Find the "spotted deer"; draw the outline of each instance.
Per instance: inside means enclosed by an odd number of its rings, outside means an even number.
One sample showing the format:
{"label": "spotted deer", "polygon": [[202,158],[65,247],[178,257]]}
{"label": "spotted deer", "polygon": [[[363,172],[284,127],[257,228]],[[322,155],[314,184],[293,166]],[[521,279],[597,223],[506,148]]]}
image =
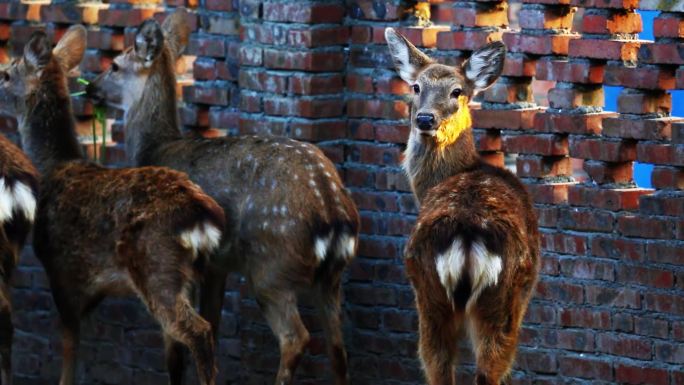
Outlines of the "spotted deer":
{"label": "spotted deer", "polygon": [[34,229],[34,249],[47,274],[63,330],[63,363],[60,385],[73,385],[80,337],[80,319],[107,295],[137,295],[161,326],[167,347],[179,342],[188,346],[196,362],[200,385],[215,384],[214,344],[210,324],[196,313],[190,302],[190,289],[199,276],[208,256],[219,244],[225,221],[223,210],[183,173],[160,167],[109,169],[84,160],[77,140],[65,73],[80,63],[85,49],[86,31],[82,26],[72,26],[53,49],[45,32],[35,32],[26,45],[22,56],[0,74],[0,109],[17,117],[23,147],[41,172],[40,192]]}
{"label": "spotted deer", "polygon": [[414,92],[411,105],[411,127],[403,165],[420,206],[420,213],[407,245],[405,255],[406,271],[414,289],[419,317],[419,354],[429,385],[452,385],[455,381],[453,366],[456,362],[457,344],[464,331],[469,335],[476,357],[476,385],[499,385],[507,375],[513,362],[521,323],[536,282],[540,263],[537,221],[529,196],[521,182],[509,171],[488,165],[481,160],[474,145],[468,103],[474,95],[490,86],[502,72],[506,47],[500,42],[492,42],[477,50],[461,65],[454,67],[438,64],[420,51],[405,38],[389,27],[384,34],[399,77],[411,85]]}
{"label": "spotted deer", "polygon": [[[123,108],[127,153],[134,164],[167,166],[185,172],[222,206],[228,216],[226,233],[215,259],[216,263],[207,275],[201,300],[202,314],[218,328],[227,271],[237,271],[244,275],[268,323],[279,341],[281,355],[276,385],[292,384],[295,370],[310,337],[300,318],[297,306],[297,293],[302,292],[313,293],[328,342],[328,349],[336,385],[348,384],[347,361],[340,321],[340,293],[342,272],[356,253],[359,227],[359,215],[334,166],[316,146],[286,138],[266,136],[244,136],[212,138],[188,138],[181,135],[177,118],[174,65],[187,41],[189,31],[184,19],[184,11],[177,11],[160,25],[154,20],[146,20],[137,31],[134,45],[115,58],[110,68],[90,83],[87,91],[93,99]],[[179,358],[179,379],[182,364]]]}
{"label": "spotted deer", "polygon": [[37,202],[38,180],[38,172],[31,161],[20,149],[4,136],[0,135],[0,325],[1,385],[12,385],[12,343],[14,331],[12,320],[12,307],[10,289],[10,280],[13,272],[18,263],[20,254],[35,218]]}

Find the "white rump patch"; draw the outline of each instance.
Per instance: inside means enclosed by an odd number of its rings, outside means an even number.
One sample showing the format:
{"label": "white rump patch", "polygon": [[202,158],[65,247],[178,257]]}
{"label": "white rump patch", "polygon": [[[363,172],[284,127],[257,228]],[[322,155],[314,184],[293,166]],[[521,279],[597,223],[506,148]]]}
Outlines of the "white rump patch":
{"label": "white rump patch", "polygon": [[457,237],[449,248],[442,254],[437,257],[436,262],[437,271],[441,284],[446,290],[447,296],[450,300],[453,292],[459,280],[465,261],[465,251],[463,241],[460,237]]}
{"label": "white rump patch", "polygon": [[354,256],[357,241],[356,237],[352,236],[348,234],[344,234],[339,237],[337,246],[338,254],[339,256],[348,261],[352,259]]}
{"label": "white rump patch", "polygon": [[35,217],[36,205],[36,199],[30,187],[23,183],[18,181],[11,187],[6,184],[5,178],[0,178],[0,223],[10,220],[12,218],[15,211],[21,212],[29,221],[33,222]]}
{"label": "white rump patch", "polygon": [[183,246],[192,250],[194,255],[197,256],[199,252],[211,252],[219,246],[222,231],[214,225],[208,222],[204,222],[196,225],[192,228],[184,231],[180,234],[180,241]]}
{"label": "white rump patch", "polygon": [[319,262],[322,262],[325,258],[328,252],[329,247],[333,237],[333,231],[328,236],[324,237],[320,237],[316,238],[314,247],[316,256]]}
{"label": "white rump patch", "polygon": [[491,253],[481,241],[476,241],[471,246],[470,257],[471,255],[470,272],[472,283],[472,293],[466,305],[467,312],[476,301],[482,290],[489,286],[495,286],[498,282],[498,277],[502,270],[502,260],[500,256]]}
{"label": "white rump patch", "polygon": [[458,237],[446,251],[437,257],[436,262],[437,272],[441,283],[446,290],[447,296],[450,300],[463,272],[466,262],[466,258],[469,258],[469,273],[472,284],[471,295],[466,305],[467,312],[475,302],[482,290],[486,288],[497,284],[499,275],[503,267],[501,257],[489,252],[484,244],[480,241],[476,241],[472,243],[469,254],[466,256],[466,249],[462,238]]}

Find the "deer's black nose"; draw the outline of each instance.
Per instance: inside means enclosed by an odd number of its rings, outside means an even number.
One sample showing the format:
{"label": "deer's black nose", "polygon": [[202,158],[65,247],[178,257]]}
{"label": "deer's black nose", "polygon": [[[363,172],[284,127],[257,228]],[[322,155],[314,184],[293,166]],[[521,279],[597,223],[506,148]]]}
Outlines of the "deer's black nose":
{"label": "deer's black nose", "polygon": [[95,104],[101,104],[105,101],[102,94],[97,86],[95,86],[93,82],[91,82],[86,86],[85,90],[87,97],[92,100]]}
{"label": "deer's black nose", "polygon": [[435,122],[435,118],[433,114],[429,113],[419,113],[416,117],[416,122],[418,126],[419,129],[424,130],[430,130],[432,129]]}

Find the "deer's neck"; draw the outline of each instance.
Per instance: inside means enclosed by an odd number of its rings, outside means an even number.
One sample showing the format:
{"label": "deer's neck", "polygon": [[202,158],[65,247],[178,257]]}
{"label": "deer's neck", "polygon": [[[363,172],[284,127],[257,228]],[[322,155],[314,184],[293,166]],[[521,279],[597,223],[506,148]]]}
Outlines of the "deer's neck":
{"label": "deer's neck", "polygon": [[480,157],[475,147],[471,128],[464,129],[454,142],[446,146],[441,146],[436,143],[433,138],[424,138],[412,131],[406,148],[403,166],[408,175],[414,194],[420,203],[429,189],[441,183],[448,178],[472,168],[480,162]]}
{"label": "deer's neck", "polygon": [[65,77],[62,73],[58,73],[59,69],[46,68],[44,76],[36,91],[27,97],[27,113],[19,118],[19,128],[23,148],[31,158],[42,173],[47,174],[56,166],[63,162],[83,158],[75,130],[71,104]]}
{"label": "deer's neck", "polygon": [[178,124],[176,93],[176,80],[172,61],[169,54],[165,52],[154,65],[147,80],[140,100],[129,108],[125,117],[125,133],[127,150],[129,161],[136,165],[142,165],[151,164],[155,153],[159,146],[169,141],[179,139],[181,135]]}

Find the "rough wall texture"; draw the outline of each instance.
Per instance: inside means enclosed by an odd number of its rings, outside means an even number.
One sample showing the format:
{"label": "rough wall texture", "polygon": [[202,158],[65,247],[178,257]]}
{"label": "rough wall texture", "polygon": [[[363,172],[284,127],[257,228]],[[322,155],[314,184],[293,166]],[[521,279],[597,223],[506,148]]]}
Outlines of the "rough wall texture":
{"label": "rough wall texture", "polygon": [[[90,31],[89,48],[81,69],[88,76],[105,68],[144,18],[184,5],[192,9],[193,34],[186,54],[195,58],[190,76],[182,79],[182,124],[208,134],[269,133],[317,142],[338,165],[364,217],[359,257],[350,268],[345,287],[345,330],[353,384],[417,384],[422,380],[415,353],[417,319],[401,260],[403,244],[417,210],[398,164],[408,131],[407,87],[394,75],[384,42],[383,29],[392,25],[439,59],[453,64],[490,39],[504,39],[509,49],[503,78],[483,95],[480,107],[473,112],[479,148],[492,163],[504,164],[504,154],[517,154],[513,165],[533,193],[543,237],[544,262],[538,292],[527,315],[512,384],[684,384],[684,122],[669,116],[672,104],[668,90],[684,89],[684,12],[681,2],[648,0],[524,0],[520,3],[489,1],[431,1],[433,27],[414,28],[415,21],[405,13],[413,4],[397,0],[298,1],[224,0],[112,0],[107,4],[68,1],[0,2],[1,57],[18,53],[33,29],[47,27],[57,35],[72,23],[86,23]],[[132,300],[107,300],[85,323],[79,378],[82,384],[165,384],[161,337],[141,306]],[[28,251],[15,278],[16,368],[17,384],[56,383],[61,356],[56,314],[42,268]],[[220,384],[269,384],[277,367],[277,345],[239,277],[232,277],[227,291],[219,352]],[[314,332],[309,354],[302,360],[297,383],[329,384],[327,363],[316,323],[305,310],[305,320]],[[655,190],[637,188],[632,181],[632,162],[655,164],[652,181]],[[643,26],[635,8],[661,11],[654,24],[655,42],[634,38]],[[603,85],[622,86],[617,112],[602,112]],[[458,378],[472,382],[472,360],[465,347]],[[76,112],[87,132],[91,106],[75,99]],[[107,153],[112,163],[122,160],[122,145],[112,142]],[[533,97],[539,81],[553,81],[545,98]],[[4,133],[14,135],[14,121],[3,118],[0,123]],[[112,139],[121,142],[121,125],[113,125]]]}

